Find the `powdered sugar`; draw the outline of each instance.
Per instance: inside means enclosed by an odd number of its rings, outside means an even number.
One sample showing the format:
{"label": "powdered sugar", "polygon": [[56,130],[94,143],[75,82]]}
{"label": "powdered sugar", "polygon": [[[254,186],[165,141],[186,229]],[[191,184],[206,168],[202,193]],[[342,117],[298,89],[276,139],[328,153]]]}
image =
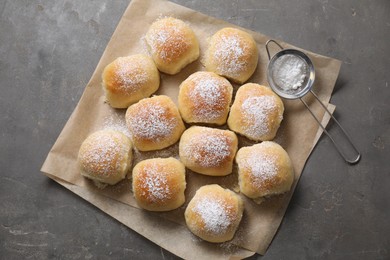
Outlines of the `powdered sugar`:
{"label": "powdered sugar", "polygon": [[127,117],[128,122],[128,126],[134,138],[142,138],[158,142],[162,139],[170,135],[178,124],[177,118],[171,116],[167,116],[169,112],[167,107],[165,107],[157,103],[151,103],[149,104],[138,104],[140,105],[136,115],[131,115]]}
{"label": "powdered sugar", "polygon": [[190,97],[200,96],[203,102],[208,105],[212,105],[218,102],[221,96],[222,87],[219,85],[219,81],[217,79],[211,78],[199,78],[195,85],[193,89],[194,90],[190,92]]}
{"label": "powdered sugar", "polygon": [[221,200],[215,198],[209,197],[205,197],[197,201],[193,209],[194,212],[200,215],[204,223],[204,227],[207,231],[217,235],[225,233],[229,227],[232,223],[229,216],[229,212],[233,206],[228,205]]}
{"label": "powdered sugar", "polygon": [[226,92],[226,84],[218,78],[210,77],[205,77],[196,75],[190,79],[194,82],[194,86],[189,92],[189,96],[194,104],[194,108],[193,112],[196,119],[203,122],[208,122],[219,118],[226,113],[225,109],[226,105],[229,101],[227,97],[222,93]]}
{"label": "powdered sugar", "polygon": [[215,47],[214,59],[216,59],[218,65],[217,68],[221,73],[231,75],[229,76],[234,76],[240,73],[244,70],[247,65],[247,63],[243,57],[248,47],[246,42],[241,39],[236,33],[231,35],[222,35]]}
{"label": "powdered sugar", "polygon": [[256,183],[260,183],[266,180],[272,179],[277,173],[278,169],[277,167],[276,160],[277,158],[270,155],[266,155],[257,153],[254,153],[245,160],[245,166],[249,168],[253,176]]}
{"label": "powdered sugar", "polygon": [[171,62],[174,59],[178,57],[183,53],[189,48],[189,41],[185,35],[183,31],[183,27],[186,26],[184,23],[179,20],[172,18],[164,18],[157,21],[147,34],[145,40],[150,47],[153,54],[154,53],[161,59],[167,62]]}
{"label": "powdered sugar", "polygon": [[217,167],[231,156],[232,156],[230,146],[232,142],[231,138],[227,136],[222,133],[217,132],[213,129],[209,130],[210,129],[205,128],[202,133],[193,137],[187,144],[183,149],[184,153],[183,157],[192,158],[198,164],[203,167]]}
{"label": "powdered sugar", "polygon": [[252,174],[250,178],[254,185],[258,187],[262,187],[265,182],[274,180],[279,171],[279,165],[278,163],[279,155],[274,153],[268,152],[274,150],[277,145],[272,142],[265,141],[252,147],[246,148],[244,149],[251,149],[246,151],[248,152],[243,153],[242,157],[238,160],[239,168],[244,169]]}
{"label": "powdered sugar", "polygon": [[120,155],[122,147],[112,136],[106,135],[101,135],[97,136],[95,135],[88,138],[83,145],[87,145],[88,149],[84,150],[81,154],[80,161],[87,172],[91,172],[95,175],[99,175],[105,177],[115,173],[120,166],[121,158],[118,158]]}
{"label": "powdered sugar", "polygon": [[274,63],[272,76],[274,81],[277,86],[283,90],[288,91],[293,91],[298,89],[302,87],[308,73],[307,65],[306,65],[305,61],[295,55],[289,54],[285,54],[287,55],[283,55],[276,59]]}
{"label": "powdered sugar", "polygon": [[120,132],[130,138],[131,138],[131,134],[127,126],[126,125],[124,114],[124,113],[119,111],[115,113],[114,113],[111,115],[104,118],[103,127],[103,129],[108,130],[114,130]]}
{"label": "powdered sugar", "polygon": [[130,57],[121,57],[116,60],[116,72],[115,76],[119,82],[122,82],[119,86],[121,89],[126,91],[126,93],[130,94],[134,92],[139,89],[142,85],[146,83],[148,79],[148,76],[144,68],[148,66],[144,60],[139,59],[137,60]]}
{"label": "powdered sugar", "polygon": [[162,171],[156,163],[151,163],[146,166],[143,170],[144,175],[142,179],[140,187],[143,191],[142,195],[146,196],[153,202],[157,202],[166,200],[171,197],[171,192],[170,188],[168,184],[167,176],[168,172]]}
{"label": "powdered sugar", "polygon": [[263,96],[256,96],[247,98],[242,104],[241,108],[244,122],[248,126],[244,130],[244,134],[252,138],[256,139],[260,139],[270,131],[268,119],[269,113],[277,108],[276,104],[276,100],[274,96],[265,95]]}

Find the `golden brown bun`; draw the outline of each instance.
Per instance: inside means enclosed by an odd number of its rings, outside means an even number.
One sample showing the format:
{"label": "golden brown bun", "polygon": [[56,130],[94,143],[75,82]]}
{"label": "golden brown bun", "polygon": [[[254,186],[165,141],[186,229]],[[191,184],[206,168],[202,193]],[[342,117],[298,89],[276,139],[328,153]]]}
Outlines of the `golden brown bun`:
{"label": "golden brown bun", "polygon": [[205,64],[206,70],[214,72],[219,75],[224,76],[233,81],[241,84],[248,80],[254,72],[257,66],[258,60],[258,51],[256,43],[251,35],[241,30],[233,28],[223,28],[216,33],[211,37],[208,49],[204,60]]}
{"label": "golden brown bun", "polygon": [[233,104],[227,121],[229,128],[235,132],[243,135],[252,140],[259,141],[263,141],[272,140],[275,136],[283,118],[284,106],[282,101],[271,89],[264,86],[252,83],[247,83],[239,88],[236,94],[235,100]]}
{"label": "golden brown bun", "polygon": [[160,19],[153,23],[146,34],[145,39],[152,57],[160,71],[172,75],[177,73],[188,64],[199,58],[199,43],[193,31],[187,24],[180,20],[170,17]]}
{"label": "golden brown bun", "polygon": [[289,191],[292,185],[294,178],[293,167],[288,154],[278,143],[267,141],[248,147],[243,147],[237,152],[236,159],[238,166],[240,191],[248,197],[254,199],[272,195],[279,194]]}
{"label": "golden brown bun", "polygon": [[126,108],[132,104],[137,102],[143,98],[148,97],[159,89],[160,79],[159,73],[152,59],[148,56],[139,54],[126,57],[119,57],[111,63],[106,66],[102,75],[103,87],[108,103],[115,108]]}
{"label": "golden brown bun", "polygon": [[126,123],[132,135],[133,142],[136,148],[141,151],[147,151],[163,149],[177,142],[185,129],[185,127],[178,110],[176,106],[170,98],[163,95],[162,95],[144,99],[129,107],[126,112]]}
{"label": "golden brown bun", "polygon": [[192,126],[183,133],[179,145],[179,156],[184,165],[192,171],[206,175],[215,176],[224,176],[230,174],[232,170],[234,158],[237,150],[238,144],[237,136],[232,131],[206,127]]}
{"label": "golden brown bun", "polygon": [[146,160],[140,162],[134,167],[132,177],[133,181],[132,184],[134,196],[138,205],[142,208],[151,211],[167,211],[175,209],[181,206],[185,201],[185,197],[184,192],[186,187],[185,174],[185,167],[181,162],[173,158],[155,158]]}
{"label": "golden brown bun", "polygon": [[232,97],[233,88],[229,81],[212,72],[196,72],[188,77],[180,86],[179,96],[178,98],[179,110],[184,121],[188,123],[207,123],[221,125],[225,124],[227,118]]}
{"label": "golden brown bun", "polygon": [[218,243],[228,241],[232,239],[240,223],[243,213],[244,207],[242,199],[236,194],[228,189],[224,189],[216,184],[204,186],[198,189],[195,195],[189,203],[185,212],[185,218],[187,226],[193,234],[209,242]]}
{"label": "golden brown bun", "polygon": [[102,130],[92,134],[85,139],[80,148],[78,155],[78,162],[81,175],[98,182],[114,185],[121,180],[124,179],[132,163],[132,145],[130,139],[120,132],[113,130]]}

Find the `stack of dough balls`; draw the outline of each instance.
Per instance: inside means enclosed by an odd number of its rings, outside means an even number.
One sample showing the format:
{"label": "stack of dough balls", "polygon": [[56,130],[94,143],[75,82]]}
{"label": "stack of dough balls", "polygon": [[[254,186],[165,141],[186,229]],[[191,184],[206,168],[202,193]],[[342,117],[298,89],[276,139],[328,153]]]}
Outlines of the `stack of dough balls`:
{"label": "stack of dough balls", "polygon": [[185,174],[185,167],[181,162],[173,158],[155,158],[141,161],[134,167],[132,176],[133,180],[132,184],[134,196],[138,205],[146,210],[155,211],[167,211],[175,209],[181,206],[185,201],[185,197],[184,192],[186,187]]}
{"label": "stack of dough balls", "polygon": [[153,23],[146,34],[145,39],[153,59],[156,64],[158,69],[162,72],[173,75],[177,73],[187,65],[199,58],[199,43],[193,31],[187,24],[180,20],[171,17],[167,17],[158,20]]}
{"label": "stack of dough balls", "polygon": [[124,179],[132,164],[132,145],[130,139],[119,131],[111,130],[100,130],[100,131],[93,133],[84,140],[80,148],[78,155],[78,163],[81,175],[93,180],[96,182],[113,185]]}
{"label": "stack of dough balls", "polygon": [[204,186],[198,189],[195,195],[189,203],[185,212],[185,217],[186,223],[191,232],[197,236],[209,242],[218,243],[228,241],[232,239],[240,223],[243,213],[244,207],[242,199],[238,195],[231,191],[223,188],[216,184]]}
{"label": "stack of dough balls", "polygon": [[159,73],[152,59],[148,56],[139,54],[125,57],[119,57],[111,63],[106,66],[102,75],[102,82],[106,97],[107,100],[110,105],[115,108],[126,108],[130,105],[137,102],[143,98],[148,97],[159,89],[160,79]]}
{"label": "stack of dough balls", "polygon": [[154,96],[150,98],[146,98],[131,106],[127,109],[125,117],[127,125],[132,135],[132,138],[134,145],[138,150],[143,151],[160,150],[176,143],[185,129],[185,127],[175,103],[167,96],[161,95],[159,96]]}
{"label": "stack of dough balls", "polygon": [[206,175],[215,176],[225,176],[231,173],[234,159],[238,145],[238,140],[236,135],[232,131],[206,127],[192,126],[184,132],[180,140],[179,147],[179,153],[180,159],[186,167],[195,172]]}
{"label": "stack of dough balls", "polygon": [[272,140],[275,136],[283,118],[284,106],[282,101],[270,88],[260,85],[252,83],[247,83],[239,88],[236,94],[235,100],[232,106],[227,123],[228,123],[229,128],[235,132],[245,136],[250,139],[256,141],[265,141]]}
{"label": "stack of dough balls", "polygon": [[238,165],[239,181],[240,191],[248,197],[259,201],[260,203],[262,198],[278,194],[284,193],[290,190],[294,179],[293,167],[288,154],[279,144],[270,141],[266,141],[249,147],[243,147],[237,152],[236,161]]}
{"label": "stack of dough balls", "polygon": [[223,28],[217,32],[211,37],[204,61],[206,70],[214,72],[219,75],[223,76],[237,83],[241,84],[249,79],[256,69],[258,61],[258,51],[256,43],[250,34],[238,29],[232,28]]}
{"label": "stack of dough balls", "polygon": [[196,72],[188,77],[186,80],[181,83],[178,100],[179,110],[184,121],[188,123],[202,123],[222,125],[226,123],[232,97],[233,88],[229,81],[222,77],[212,72]]}

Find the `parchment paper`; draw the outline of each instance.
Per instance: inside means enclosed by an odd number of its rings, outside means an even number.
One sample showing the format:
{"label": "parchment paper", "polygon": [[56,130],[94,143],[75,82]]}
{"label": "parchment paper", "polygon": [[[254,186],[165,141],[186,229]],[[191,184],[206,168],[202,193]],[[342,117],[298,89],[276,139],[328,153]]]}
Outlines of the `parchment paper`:
{"label": "parchment paper", "polygon": [[[181,256],[177,241],[193,241],[184,245],[188,249],[194,245],[202,247],[196,251],[191,250],[191,257],[203,256],[215,251],[217,247],[231,250],[237,246],[246,250],[236,254],[221,254],[229,257],[233,255],[240,257],[248,256],[248,252],[256,252],[264,254],[278,228],[306,161],[318,138],[318,126],[300,101],[284,101],[285,107],[284,119],[275,140],[287,150],[294,164],[295,178],[293,188],[289,193],[269,199],[258,205],[242,196],[245,201],[245,210],[242,222],[233,241],[219,245],[214,245],[200,241],[186,230],[183,213],[187,204],[176,210],[165,213],[151,213],[138,209],[131,192],[131,180],[127,179],[112,187],[99,189],[79,174],[76,161],[80,144],[89,134],[99,129],[110,128],[126,131],[124,123],[124,110],[113,109],[106,103],[101,86],[101,74],[105,66],[117,57],[147,52],[143,38],[151,23],[161,16],[172,16],[181,19],[190,25],[200,41],[201,58],[188,66],[176,76],[161,74],[162,81],[157,94],[169,95],[176,103],[180,83],[191,74],[204,68],[200,62],[207,47],[207,38],[223,27],[239,27],[166,1],[156,0],[133,0],[125,12],[103,54],[95,71],[78,104],[50,152],[41,171],[127,225],[168,250]],[[302,50],[311,58],[316,70],[316,82],[313,89],[325,104],[329,102],[341,63],[333,59]],[[208,177],[187,171],[186,203],[191,199],[197,188],[205,184],[214,183],[233,189],[237,188],[237,168],[228,177]],[[266,69],[268,58],[265,49],[265,43],[270,37],[246,30],[254,36],[259,48],[259,64],[253,77],[248,81],[266,85]],[[160,151],[143,153],[135,151],[134,164],[143,159],[157,157],[178,157],[178,144]],[[167,223],[181,232],[163,232],[164,239],[158,239],[158,228],[148,232],[150,226],[159,227],[162,223]],[[310,96],[304,97],[318,118],[322,118],[323,110]],[[239,147],[255,144],[244,137],[239,137]],[[139,212],[146,221],[138,221],[126,212]],[[298,48],[279,41],[286,48]],[[124,210],[116,210],[112,207],[117,207]],[[235,85],[235,91],[240,86]]]}

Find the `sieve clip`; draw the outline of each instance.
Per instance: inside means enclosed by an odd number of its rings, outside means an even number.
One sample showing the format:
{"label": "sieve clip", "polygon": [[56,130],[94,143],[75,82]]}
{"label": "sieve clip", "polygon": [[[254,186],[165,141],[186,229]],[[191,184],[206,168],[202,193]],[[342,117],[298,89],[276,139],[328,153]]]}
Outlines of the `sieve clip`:
{"label": "sieve clip", "polygon": [[[293,49],[284,49],[279,43],[272,39],[271,39],[266,42],[266,49],[269,61],[267,74],[269,83],[274,92],[280,96],[284,98],[291,99],[299,99],[309,111],[312,116],[316,121],[326,135],[327,135],[334,145],[336,149],[346,162],[350,164],[354,164],[358,163],[361,157],[361,154],[353,143],[349,135],[341,125],[339,122],[327,108],[315,93],[311,89],[314,82],[314,73],[315,75],[314,67],[310,59],[307,55],[300,51]],[[306,90],[302,91],[295,95],[288,94],[282,92],[276,87],[270,74],[270,66],[272,67],[274,59],[276,55],[281,56],[283,51],[285,51],[290,54],[291,53],[305,60],[308,65],[310,69],[310,78],[312,79],[307,82]],[[322,107],[339,127],[356,154],[357,154],[356,158],[352,159],[347,158],[347,157],[340,147],[331,135],[322,124],[320,120],[316,117],[314,113],[309,106],[302,98],[307,92],[310,92],[320,104]],[[275,44],[282,50],[277,53],[271,58],[269,47],[270,42]]]}

